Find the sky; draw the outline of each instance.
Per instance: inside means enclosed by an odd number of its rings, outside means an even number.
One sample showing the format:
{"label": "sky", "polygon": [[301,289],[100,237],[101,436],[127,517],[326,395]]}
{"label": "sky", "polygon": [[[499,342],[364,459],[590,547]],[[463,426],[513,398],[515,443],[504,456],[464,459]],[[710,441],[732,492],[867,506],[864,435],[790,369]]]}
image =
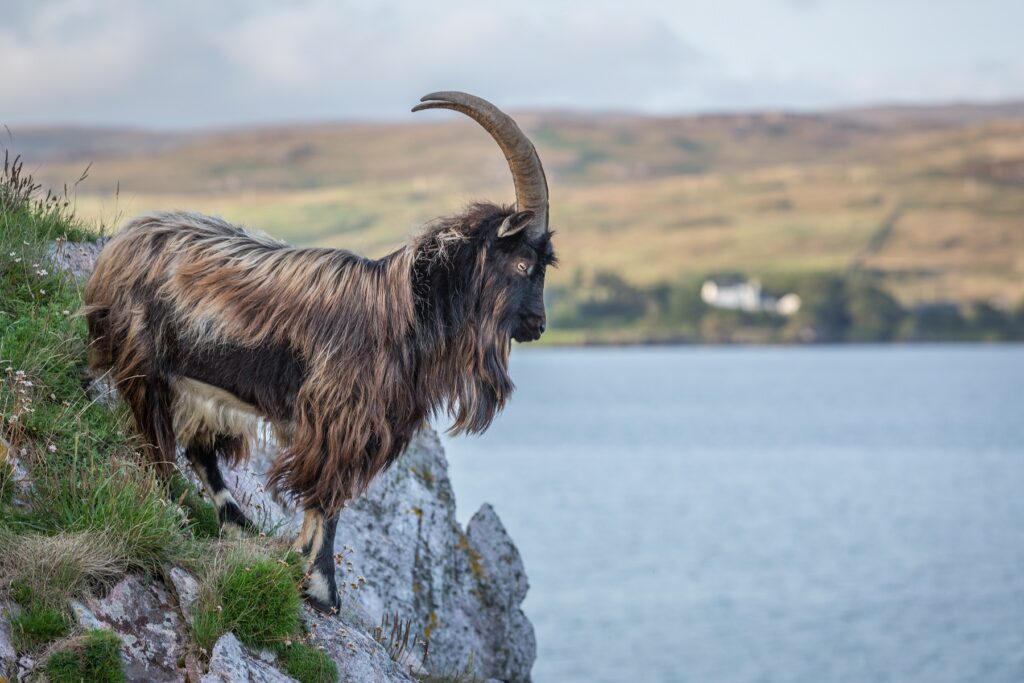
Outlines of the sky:
{"label": "sky", "polygon": [[1024,3],[1020,0],[672,0],[522,0],[513,3],[482,0],[431,0],[427,2],[344,0],[269,1],[265,0],[0,0],[0,123],[9,125],[72,124],[181,129],[281,122],[368,119],[403,120],[421,95],[437,89],[459,89],[479,94],[508,109],[612,110],[664,114],[761,109],[814,110],[873,104],[1024,99]]}

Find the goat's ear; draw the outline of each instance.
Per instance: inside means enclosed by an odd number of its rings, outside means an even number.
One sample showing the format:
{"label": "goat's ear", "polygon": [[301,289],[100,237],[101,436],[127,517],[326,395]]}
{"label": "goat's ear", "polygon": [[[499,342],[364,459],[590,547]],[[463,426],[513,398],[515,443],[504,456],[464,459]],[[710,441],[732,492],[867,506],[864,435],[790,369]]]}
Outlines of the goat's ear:
{"label": "goat's ear", "polygon": [[514,213],[505,218],[498,230],[497,234],[498,238],[505,238],[516,234],[523,230],[532,220],[535,215],[533,211],[527,210]]}

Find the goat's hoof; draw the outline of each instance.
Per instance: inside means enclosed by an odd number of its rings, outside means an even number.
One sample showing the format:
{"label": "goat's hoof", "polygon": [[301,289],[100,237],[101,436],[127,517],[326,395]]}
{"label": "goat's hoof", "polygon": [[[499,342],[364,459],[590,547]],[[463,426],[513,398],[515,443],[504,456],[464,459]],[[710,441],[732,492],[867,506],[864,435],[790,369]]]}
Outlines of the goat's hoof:
{"label": "goat's hoof", "polygon": [[337,615],[340,610],[340,598],[335,597],[333,604],[325,601],[306,592],[304,596],[309,605],[316,611],[326,615]]}
{"label": "goat's hoof", "polygon": [[239,537],[243,533],[251,535],[259,535],[260,529],[243,513],[239,507],[232,502],[229,502],[218,510],[218,514],[222,530],[232,529],[231,533],[237,533]]}
{"label": "goat's hoof", "polygon": [[305,598],[316,610],[326,614],[336,614],[340,608],[340,600],[333,574],[333,566],[332,572],[328,574],[317,568],[313,568],[306,580],[304,591]]}

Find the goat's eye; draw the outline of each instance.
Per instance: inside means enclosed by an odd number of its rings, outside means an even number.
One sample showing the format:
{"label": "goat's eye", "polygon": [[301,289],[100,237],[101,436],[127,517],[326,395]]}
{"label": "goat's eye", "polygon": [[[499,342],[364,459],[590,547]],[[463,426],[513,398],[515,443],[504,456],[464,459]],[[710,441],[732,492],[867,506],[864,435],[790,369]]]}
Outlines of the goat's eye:
{"label": "goat's eye", "polygon": [[521,273],[526,274],[529,268],[527,263],[522,261],[517,263],[517,270]]}

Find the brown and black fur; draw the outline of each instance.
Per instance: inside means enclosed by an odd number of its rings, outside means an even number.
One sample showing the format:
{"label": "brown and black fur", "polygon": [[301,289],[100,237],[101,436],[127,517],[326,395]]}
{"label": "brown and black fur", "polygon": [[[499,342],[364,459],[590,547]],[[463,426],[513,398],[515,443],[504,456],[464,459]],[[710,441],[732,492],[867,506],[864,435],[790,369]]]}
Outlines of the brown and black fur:
{"label": "brown and black fur", "polygon": [[554,260],[549,233],[539,238],[520,232],[499,238],[499,226],[520,219],[513,209],[478,203],[459,215],[433,223],[405,247],[375,261],[342,250],[292,247],[217,219],[192,213],[157,213],[133,219],[102,251],[85,292],[92,372],[108,373],[131,409],[149,459],[166,475],[174,468],[176,447],[180,444],[219,508],[222,523],[253,527],[224,485],[217,460],[235,464],[247,458],[256,416],[268,420],[282,447],[269,472],[272,489],[298,502],[308,513],[295,546],[306,554],[312,568],[308,596],[322,610],[336,605],[332,541],[338,512],[403,451],[413,434],[432,414],[447,409],[457,431],[479,432],[487,428],[514,388],[506,367],[512,338],[530,341],[544,332],[543,271]]}

